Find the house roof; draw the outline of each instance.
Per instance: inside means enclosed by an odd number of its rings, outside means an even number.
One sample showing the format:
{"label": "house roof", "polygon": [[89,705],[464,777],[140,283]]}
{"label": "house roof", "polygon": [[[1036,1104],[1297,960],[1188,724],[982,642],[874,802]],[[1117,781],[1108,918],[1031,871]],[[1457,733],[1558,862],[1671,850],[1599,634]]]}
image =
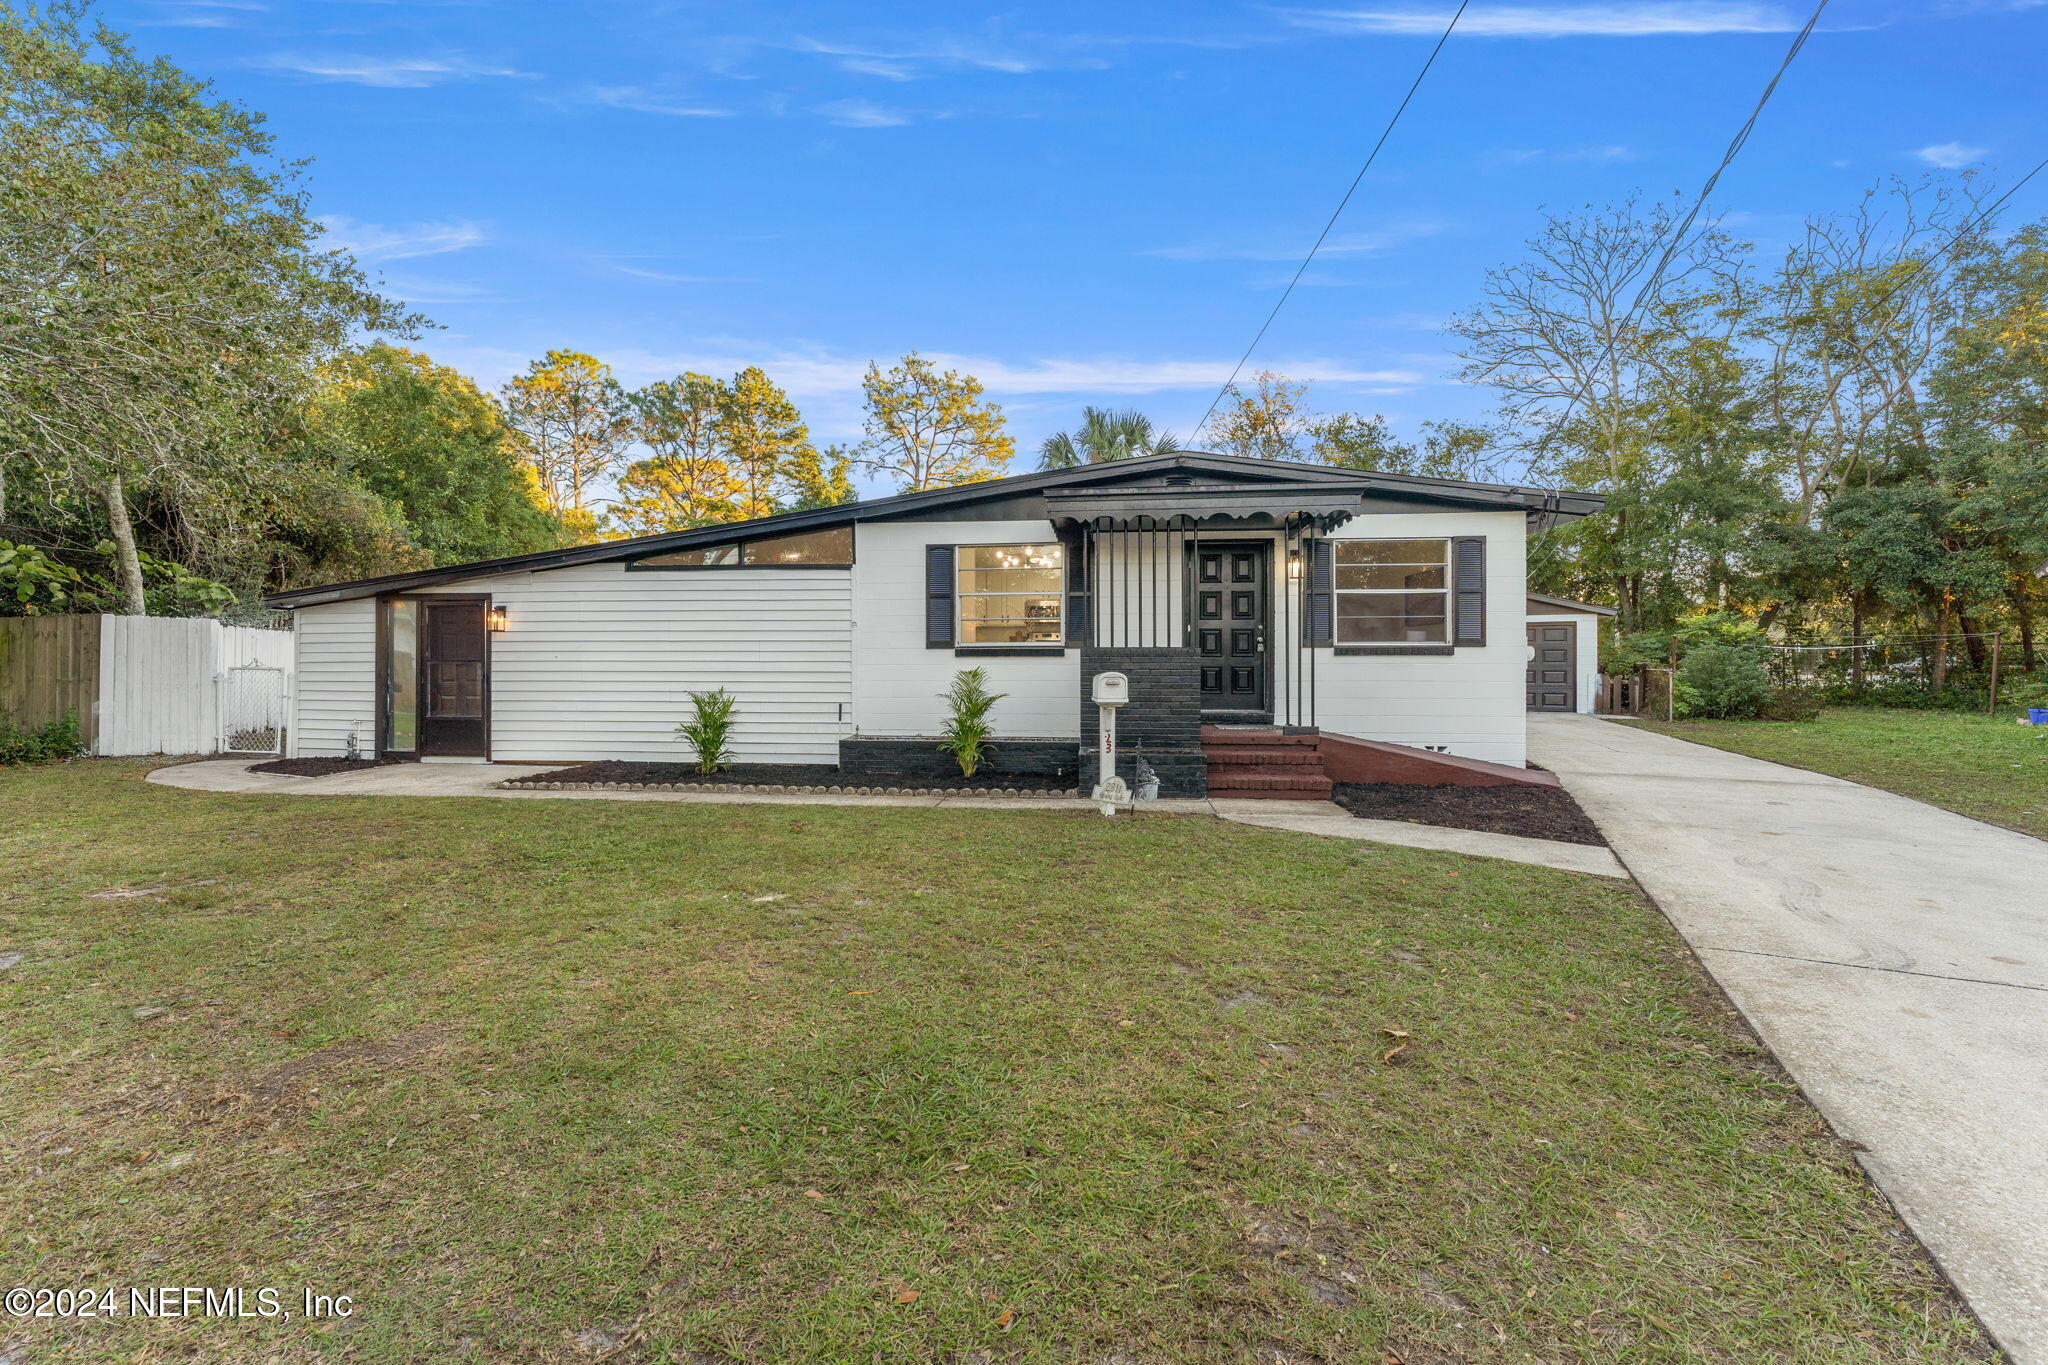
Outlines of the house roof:
{"label": "house roof", "polygon": [[1580,612],[1609,617],[1618,615],[1617,608],[1596,604],[1592,604],[1541,593],[1530,592],[1526,594],[1530,606],[1540,605],[1556,611]]}
{"label": "house roof", "polygon": [[772,534],[785,534],[870,520],[912,518],[995,499],[1099,485],[1107,488],[1182,474],[1235,488],[1296,489],[1321,501],[1333,496],[1370,496],[1486,510],[1519,510],[1541,524],[1587,515],[1605,505],[1600,494],[1478,483],[1196,452],[1184,452],[1051,470],[742,521],[274,593],[262,599],[267,606],[284,609],[324,604],[505,573],[545,570],[616,560]]}

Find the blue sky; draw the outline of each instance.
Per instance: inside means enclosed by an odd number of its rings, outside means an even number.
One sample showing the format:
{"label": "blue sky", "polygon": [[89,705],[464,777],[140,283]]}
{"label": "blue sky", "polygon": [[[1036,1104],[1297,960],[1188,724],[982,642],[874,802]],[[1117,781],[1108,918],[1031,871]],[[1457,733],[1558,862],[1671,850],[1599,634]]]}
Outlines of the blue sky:
{"label": "blue sky", "polygon": [[[1039,3],[984,10],[953,3],[536,3],[531,0],[109,0],[104,17],[267,116],[284,152],[310,157],[314,210],[400,295],[444,325],[419,346],[493,387],[551,346],[588,350],[629,382],[758,362],[794,393],[821,441],[858,437],[860,371],[914,347],[979,374],[1006,409],[1021,457],[1090,401],[1133,405],[1186,434],[1254,332],[1424,57],[1449,10],[1392,0],[1106,5]],[[1445,318],[1475,301],[1486,268],[1515,256],[1544,209],[1697,189],[1806,13],[1761,0],[1476,3],[1254,362],[1312,382],[1317,407],[1385,412],[1402,431],[1433,417],[1482,415],[1487,396],[1459,385]],[[1762,241],[1788,235],[1803,214],[1843,207],[1877,177],[1972,165],[2016,174],[2048,152],[2039,55],[2048,48],[2048,0],[1835,0],[1718,196],[1740,231]],[[2029,218],[2048,211],[2045,180],[2013,202]]]}

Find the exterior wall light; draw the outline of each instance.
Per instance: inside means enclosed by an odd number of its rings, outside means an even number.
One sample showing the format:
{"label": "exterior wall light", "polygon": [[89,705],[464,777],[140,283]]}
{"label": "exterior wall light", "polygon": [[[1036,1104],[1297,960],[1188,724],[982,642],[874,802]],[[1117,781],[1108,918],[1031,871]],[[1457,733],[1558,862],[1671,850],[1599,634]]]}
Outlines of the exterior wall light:
{"label": "exterior wall light", "polygon": [[491,633],[504,633],[508,627],[508,620],[505,607],[494,604],[487,609],[486,618],[488,628]]}

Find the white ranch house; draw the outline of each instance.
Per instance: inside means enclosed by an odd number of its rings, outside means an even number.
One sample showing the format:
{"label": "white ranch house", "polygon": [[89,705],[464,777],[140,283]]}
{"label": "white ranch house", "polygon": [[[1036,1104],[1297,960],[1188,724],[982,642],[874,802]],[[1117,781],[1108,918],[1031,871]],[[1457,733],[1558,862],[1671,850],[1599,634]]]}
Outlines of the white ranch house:
{"label": "white ranch house", "polygon": [[[268,602],[296,613],[296,683],[289,729],[293,756],[382,755],[495,762],[686,761],[692,752],[674,733],[693,691],[724,687],[739,696],[738,760],[910,771],[932,757],[944,689],[958,669],[980,666],[1003,696],[993,716],[1015,770],[1074,764],[1095,739],[1087,684],[1098,671],[1123,670],[1133,681],[1120,738],[1161,772],[1168,795],[1261,787],[1214,752],[1266,736],[1342,736],[1467,760],[1465,772],[1523,769],[1525,708],[1591,709],[1594,607],[1526,594],[1524,544],[1530,527],[1598,510],[1597,496],[1190,453],[1089,465],[705,528],[277,594]],[[1540,670],[1533,632],[1562,625],[1572,636],[1547,639],[1549,664]]]}

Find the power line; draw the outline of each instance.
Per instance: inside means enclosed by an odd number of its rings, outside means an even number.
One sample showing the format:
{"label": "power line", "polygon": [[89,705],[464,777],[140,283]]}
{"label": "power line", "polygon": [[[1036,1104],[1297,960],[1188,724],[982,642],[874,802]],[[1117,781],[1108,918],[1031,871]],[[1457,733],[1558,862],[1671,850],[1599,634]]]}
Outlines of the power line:
{"label": "power line", "polygon": [[1692,206],[1667,245],[1656,266],[1624,316],[1622,324],[1626,328],[1648,300],[1650,293],[1678,251],[1723,174],[1746,145],[1761,115],[1789,67],[1805,45],[1830,0],[1820,0],[1808,20],[1793,40],[1751,112],[1728,146],[1719,164],[1704,183]]}
{"label": "power line", "polygon": [[[1631,325],[1683,244],[1687,235],[1724,173],[1747,144],[1763,112],[1794,59],[1800,54],[1830,0],[1819,0],[1808,19],[1795,36],[1749,114],[1728,145],[1720,161],[1704,183],[1692,205],[1623,316],[1619,326],[1611,330],[1594,370],[1604,367],[1611,358],[1616,334]],[[1533,476],[1545,452],[1573,415],[1579,400],[1576,392],[1569,397],[1564,411],[1546,430],[1524,471]],[[1547,557],[1541,567],[1549,566]]]}
{"label": "power line", "polygon": [[1348,188],[1252,341],[1190,435],[1191,442],[1196,439],[1264,337],[1351,200],[1462,17],[1471,0],[1462,0]]}

